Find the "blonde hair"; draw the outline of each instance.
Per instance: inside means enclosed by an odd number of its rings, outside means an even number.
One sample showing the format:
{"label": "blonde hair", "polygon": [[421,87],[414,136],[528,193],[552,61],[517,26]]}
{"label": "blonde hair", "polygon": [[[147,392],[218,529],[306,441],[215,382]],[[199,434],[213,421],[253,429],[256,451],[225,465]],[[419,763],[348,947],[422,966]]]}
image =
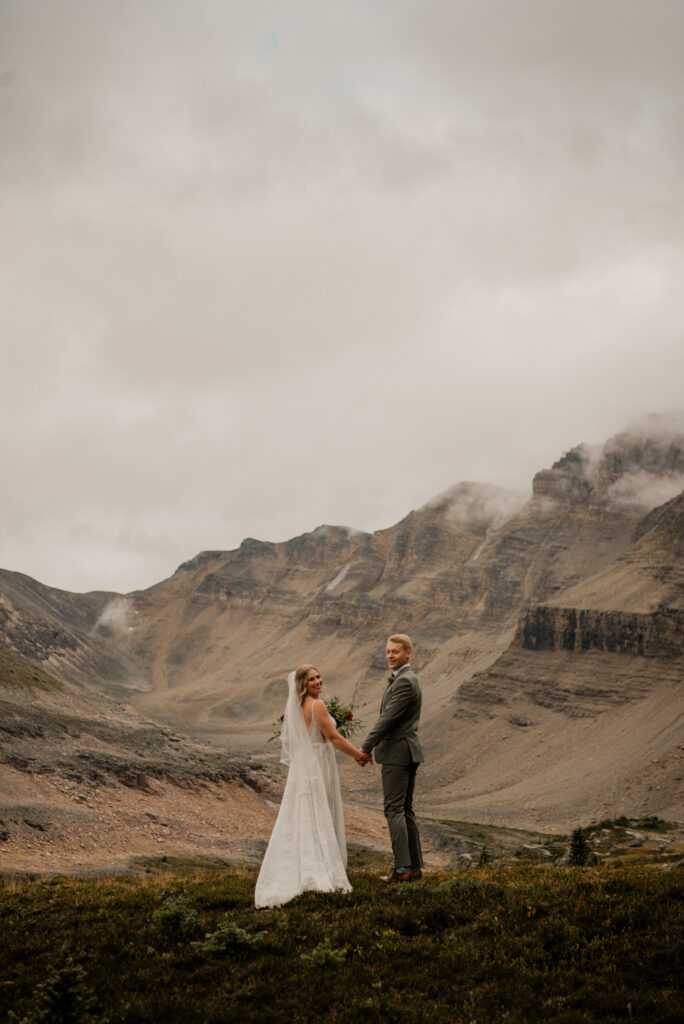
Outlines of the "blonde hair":
{"label": "blonde hair", "polygon": [[306,664],[299,667],[296,671],[295,676],[296,691],[300,705],[302,705],[307,693],[306,685],[309,674],[312,669],[318,671],[315,665]]}
{"label": "blonde hair", "polygon": [[387,642],[396,643],[401,644],[405,651],[412,652],[413,647],[412,642],[409,636],[405,634],[394,634],[389,637]]}

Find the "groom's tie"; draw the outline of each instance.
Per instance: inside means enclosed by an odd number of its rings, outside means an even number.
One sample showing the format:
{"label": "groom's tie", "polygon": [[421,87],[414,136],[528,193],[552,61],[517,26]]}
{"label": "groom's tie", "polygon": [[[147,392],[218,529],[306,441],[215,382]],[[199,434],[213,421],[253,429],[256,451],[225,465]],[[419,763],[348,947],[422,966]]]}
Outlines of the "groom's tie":
{"label": "groom's tie", "polygon": [[395,678],[395,674],[394,673],[390,673],[387,678],[387,685],[389,685],[393,682]]}

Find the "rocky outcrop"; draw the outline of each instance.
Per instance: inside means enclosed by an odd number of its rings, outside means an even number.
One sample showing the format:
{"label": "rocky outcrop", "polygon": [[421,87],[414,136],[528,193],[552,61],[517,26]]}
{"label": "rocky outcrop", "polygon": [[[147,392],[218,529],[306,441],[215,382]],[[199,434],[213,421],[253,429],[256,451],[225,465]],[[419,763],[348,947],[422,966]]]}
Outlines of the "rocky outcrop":
{"label": "rocky outcrop", "polygon": [[78,638],[74,633],[50,622],[16,616],[7,606],[0,605],[0,634],[9,645],[17,652],[36,661],[41,662],[48,660],[52,655],[63,656],[68,653],[77,651],[80,645]]}
{"label": "rocky outcrop", "polygon": [[182,563],[177,568],[176,573],[183,573],[192,572],[198,569],[207,567],[212,562],[222,560],[224,556],[224,552],[220,551],[213,551],[209,550],[200,552],[194,558]]}
{"label": "rocky outcrop", "polygon": [[603,447],[593,447],[583,444],[570,450],[550,468],[537,473],[533,481],[533,494],[550,499],[584,504],[614,502],[646,509],[661,504],[684,488],[684,448],[682,444],[683,429],[672,425],[664,418],[653,417],[648,423],[621,433],[608,440]]}
{"label": "rocky outcrop", "polygon": [[684,654],[684,610],[661,608],[654,612],[642,614],[621,612],[611,612],[540,605],[527,611],[520,619],[516,639],[527,651],[562,650],[579,652],[594,650],[625,653],[650,657],[677,657]]}
{"label": "rocky outcrop", "polygon": [[230,602],[236,605],[250,605],[269,596],[269,588],[262,586],[256,581],[248,579],[227,579],[219,573],[210,573],[205,576],[201,583],[194,592],[194,598],[201,600],[205,599],[210,601],[217,600],[226,603]]}
{"label": "rocky outcrop", "polygon": [[594,490],[588,471],[590,466],[589,448],[581,445],[567,453],[550,468],[539,471],[533,478],[533,494],[538,497],[543,497],[561,501],[586,502],[591,498]]}

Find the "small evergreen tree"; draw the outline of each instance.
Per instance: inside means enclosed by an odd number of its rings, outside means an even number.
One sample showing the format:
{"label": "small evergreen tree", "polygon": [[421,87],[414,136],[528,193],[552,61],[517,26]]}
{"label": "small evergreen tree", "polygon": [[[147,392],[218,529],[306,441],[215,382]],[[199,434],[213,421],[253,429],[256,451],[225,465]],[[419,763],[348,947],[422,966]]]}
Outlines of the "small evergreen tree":
{"label": "small evergreen tree", "polygon": [[585,836],[584,830],[580,828],[576,828],[572,833],[570,847],[568,864],[575,866],[582,866],[586,865],[590,851]]}
{"label": "small evergreen tree", "polygon": [[483,867],[487,865],[490,860],[486,845],[483,845],[480,852],[478,863],[478,867]]}
{"label": "small evergreen tree", "polygon": [[152,929],[160,938],[175,941],[179,941],[186,938],[196,930],[199,924],[199,919],[193,902],[182,896],[166,898],[152,916]]}
{"label": "small evergreen tree", "polygon": [[86,973],[82,966],[76,964],[71,956],[62,952],[59,960],[52,966],[44,980],[35,989],[34,1011],[20,1018],[11,1011],[8,1018],[9,1024],[107,1024],[106,1020],[95,1013],[96,1001],[94,995],[86,985]]}

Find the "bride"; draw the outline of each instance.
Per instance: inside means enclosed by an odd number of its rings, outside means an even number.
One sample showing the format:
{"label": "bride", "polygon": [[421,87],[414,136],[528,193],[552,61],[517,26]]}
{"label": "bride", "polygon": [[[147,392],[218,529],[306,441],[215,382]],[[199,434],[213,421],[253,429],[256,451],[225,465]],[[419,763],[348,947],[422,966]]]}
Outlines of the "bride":
{"label": "bride", "polygon": [[281,761],[289,766],[287,781],[277,819],[261,867],[255,890],[255,904],[257,908],[281,905],[304,891],[352,891],[346,873],[347,854],[342,802],[334,747],[358,760],[364,754],[339,734],[325,704],[320,698],[323,682],[320,672],[312,665],[304,665],[288,676],[288,696],[281,732]]}

